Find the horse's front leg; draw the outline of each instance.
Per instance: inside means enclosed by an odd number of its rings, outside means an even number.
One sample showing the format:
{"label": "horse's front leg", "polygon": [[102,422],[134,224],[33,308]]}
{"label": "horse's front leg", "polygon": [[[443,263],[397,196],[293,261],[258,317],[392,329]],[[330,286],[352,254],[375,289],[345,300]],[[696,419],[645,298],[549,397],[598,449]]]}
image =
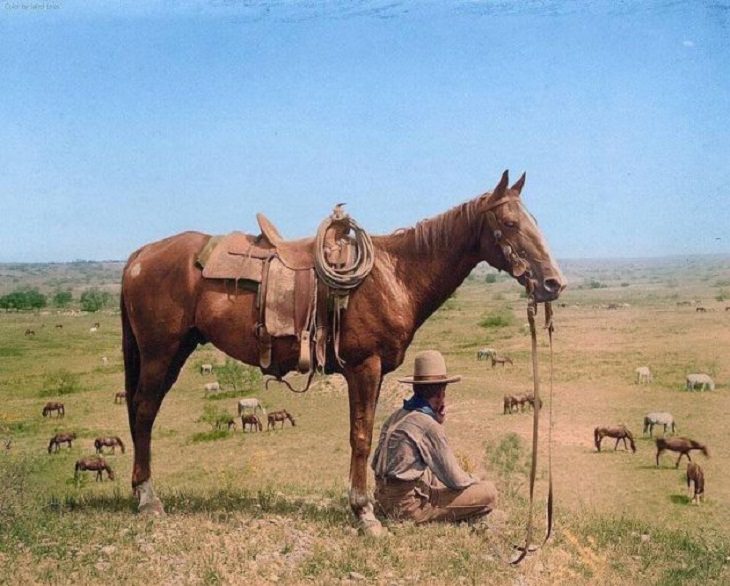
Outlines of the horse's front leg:
{"label": "horse's front leg", "polygon": [[375,411],[382,381],[380,356],[372,356],[355,366],[345,368],[344,373],[348,386],[350,413],[350,434],[351,454],[349,499],[351,508],[358,519],[364,533],[376,536],[383,533],[382,525],[375,516],[372,503],[367,496],[367,461],[370,453]]}
{"label": "horse's front leg", "polygon": [[615,444],[614,451],[616,451],[618,445],[621,440],[621,438],[617,438]]}
{"label": "horse's front leg", "polygon": [[691,462],[691,459],[689,455],[689,452],[685,453],[686,452],[681,452],[677,461],[675,465],[675,468],[678,468],[681,460],[682,456],[686,455],[689,461],[690,460]]}

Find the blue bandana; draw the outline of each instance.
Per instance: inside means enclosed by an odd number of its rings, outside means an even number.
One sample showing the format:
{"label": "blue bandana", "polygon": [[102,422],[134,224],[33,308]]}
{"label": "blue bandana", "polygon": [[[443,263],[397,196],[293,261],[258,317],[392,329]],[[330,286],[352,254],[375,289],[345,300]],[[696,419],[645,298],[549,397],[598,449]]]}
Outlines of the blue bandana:
{"label": "blue bandana", "polygon": [[410,411],[418,411],[425,414],[430,416],[436,420],[436,416],[428,401],[423,398],[419,396],[414,394],[414,396],[407,400],[404,400],[403,409]]}

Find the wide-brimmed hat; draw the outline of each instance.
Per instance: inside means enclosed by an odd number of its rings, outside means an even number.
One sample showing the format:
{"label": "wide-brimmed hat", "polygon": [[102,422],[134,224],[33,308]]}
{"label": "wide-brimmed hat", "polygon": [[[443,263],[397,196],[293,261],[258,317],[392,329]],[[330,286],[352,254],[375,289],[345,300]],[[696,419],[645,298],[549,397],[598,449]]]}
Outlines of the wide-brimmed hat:
{"label": "wide-brimmed hat", "polygon": [[414,372],[413,376],[397,380],[400,382],[414,385],[425,384],[452,383],[461,380],[461,375],[454,375],[450,376],[447,374],[445,361],[441,353],[436,350],[427,350],[418,353],[415,357],[414,364]]}

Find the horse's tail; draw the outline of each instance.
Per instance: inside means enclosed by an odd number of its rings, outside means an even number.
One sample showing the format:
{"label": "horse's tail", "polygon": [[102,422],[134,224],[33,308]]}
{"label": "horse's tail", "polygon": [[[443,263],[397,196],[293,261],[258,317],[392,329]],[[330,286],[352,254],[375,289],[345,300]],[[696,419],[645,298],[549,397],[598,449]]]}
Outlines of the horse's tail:
{"label": "horse's tail", "polygon": [[42,413],[43,417],[45,417],[47,416],[49,411],[47,407],[44,407]]}
{"label": "horse's tail", "polygon": [[122,453],[125,453],[125,446],[122,440],[119,436],[115,436],[115,440],[116,440],[121,449]]}
{"label": "horse's tail", "polygon": [[600,432],[598,427],[594,428],[594,442],[596,447],[598,448],[600,444],[599,445],[600,436]]}
{"label": "horse's tail", "polygon": [[81,468],[80,462],[78,460],[75,465],[75,467],[74,478],[77,479]]}
{"label": "horse's tail", "polygon": [[52,438],[51,439],[49,442],[48,449],[48,453],[51,453],[52,447],[54,443],[55,438],[56,437]]}
{"label": "horse's tail", "polygon": [[658,450],[665,450],[667,446],[667,444],[666,440],[662,437],[658,437],[655,439],[655,443]]}
{"label": "horse's tail", "polygon": [[138,345],[131,324],[125,302],[124,295],[124,284],[122,281],[122,290],[120,296],[120,303],[122,326],[122,344],[125,374],[125,387],[127,402],[127,406],[130,428],[133,438],[134,436],[135,417],[133,415],[135,407],[134,396],[139,382],[141,366],[140,353]]}
{"label": "horse's tail", "polygon": [[242,414],[244,410],[240,402],[238,404],[238,416],[240,417]]}
{"label": "horse's tail", "polygon": [[94,442],[95,447],[96,451],[97,454],[101,452],[102,447],[102,443],[100,438],[96,438]]}

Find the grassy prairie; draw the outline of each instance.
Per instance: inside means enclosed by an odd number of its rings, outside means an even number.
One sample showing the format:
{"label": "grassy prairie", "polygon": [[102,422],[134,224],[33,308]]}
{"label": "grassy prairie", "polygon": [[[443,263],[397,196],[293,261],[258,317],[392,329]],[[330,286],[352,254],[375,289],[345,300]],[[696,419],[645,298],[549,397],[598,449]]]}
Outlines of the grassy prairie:
{"label": "grassy prairie", "polygon": [[[303,396],[277,388],[250,390],[270,408],[285,408],[296,417],[297,426],[271,432],[215,434],[199,418],[211,400],[204,398],[202,385],[214,377],[198,374],[201,363],[223,364],[224,356],[210,346],[200,347],[190,359],[164,403],[153,432],[153,476],[169,515],[155,520],[137,515],[130,490],[131,452],[107,456],[118,477],[98,484],[90,475],[77,484],[72,480],[75,459],[92,453],[94,436],[115,434],[131,445],[124,406],[113,404],[114,393],[123,388],[119,316],[112,312],[90,315],[57,314],[52,312],[0,314],[0,439],[13,438],[10,450],[0,449],[0,583],[239,583],[247,577],[256,583],[541,584],[718,584],[730,582],[730,449],[724,445],[730,401],[730,298],[730,258],[700,257],[644,261],[564,262],[571,285],[555,308],[552,453],[556,506],[555,536],[543,550],[515,569],[504,562],[522,539],[527,511],[526,467],[532,422],[528,414],[502,415],[502,395],[531,389],[530,343],[521,289],[509,278],[487,283],[481,266],[418,333],[401,370],[386,377],[374,431],[409,391],[395,379],[409,370],[414,352],[434,346],[445,353],[449,369],[465,377],[449,390],[448,436],[465,466],[496,481],[508,520],[498,531],[482,527],[389,525],[390,535],[377,541],[357,535],[347,504],[349,455],[347,396],[341,376],[323,378]],[[643,414],[650,410],[671,410],[681,433],[709,444],[711,457],[696,456],[707,477],[707,500],[699,507],[688,505],[682,471],[667,454],[656,470],[652,440],[641,436]],[[43,289],[59,285],[82,288],[89,283],[114,291],[115,265],[106,263],[97,273],[92,267],[6,266],[0,282],[3,291],[28,283]],[[600,455],[592,446],[593,426],[626,423],[637,438],[638,453],[614,452],[608,442]],[[716,392],[688,393],[683,390],[685,373],[707,371],[717,382]],[[547,445],[542,442],[536,512],[538,535],[544,528],[543,510],[547,481]],[[495,369],[475,356],[480,346],[491,346],[512,358],[515,366]],[[77,431],[74,447],[50,456],[45,449],[53,432]],[[539,350],[544,394],[549,390],[549,347],[541,332]],[[45,400],[63,400],[68,414],[61,420],[40,416]],[[654,384],[637,386],[633,369],[648,364],[654,373]],[[52,394],[59,373],[75,381],[63,397]],[[233,414],[237,399],[230,397],[214,403]],[[541,435],[547,437],[548,417],[542,417]],[[102,324],[98,332],[88,331],[96,320]],[[23,336],[27,327],[35,330],[35,337]],[[694,311],[698,301],[708,312]]]}

